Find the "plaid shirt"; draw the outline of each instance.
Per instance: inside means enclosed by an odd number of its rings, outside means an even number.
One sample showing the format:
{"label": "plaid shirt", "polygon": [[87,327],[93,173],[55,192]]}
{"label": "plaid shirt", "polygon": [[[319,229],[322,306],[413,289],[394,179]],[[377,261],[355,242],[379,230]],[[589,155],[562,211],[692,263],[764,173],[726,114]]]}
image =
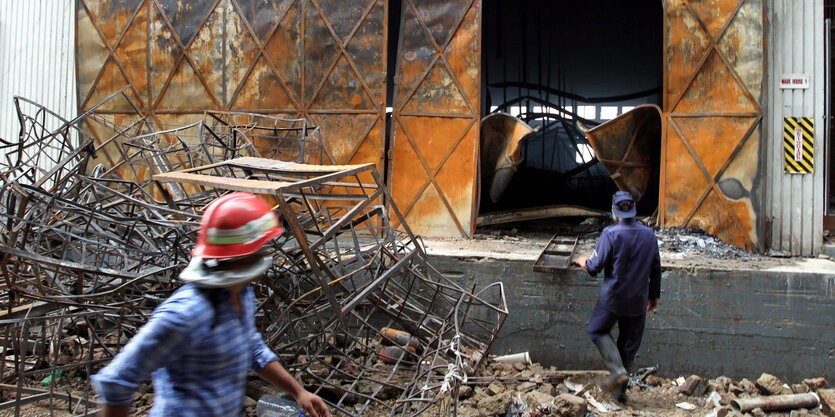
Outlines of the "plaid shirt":
{"label": "plaid shirt", "polygon": [[155,310],[151,318],[112,361],[99,373],[91,377],[94,388],[104,403],[117,406],[130,404],[135,391],[151,374],[154,384],[155,394],[153,407],[149,416],[239,416],[242,410],[248,369],[256,371],[278,358],[264,343],[254,324],[255,302],[253,291],[248,285],[241,292],[243,311],[243,318],[239,317],[228,300],[229,290],[217,290],[222,301],[213,306],[206,293],[191,284],[185,284]]}

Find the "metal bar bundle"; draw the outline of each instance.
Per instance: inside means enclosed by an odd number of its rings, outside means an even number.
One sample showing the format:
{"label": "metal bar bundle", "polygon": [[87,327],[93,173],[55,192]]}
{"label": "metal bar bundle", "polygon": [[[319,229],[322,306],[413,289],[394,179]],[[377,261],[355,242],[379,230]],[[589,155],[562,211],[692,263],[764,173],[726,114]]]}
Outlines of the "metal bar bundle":
{"label": "metal bar bundle", "polygon": [[[262,333],[269,344],[285,359],[288,368],[316,387],[315,391],[344,414],[358,416],[370,409],[385,409],[392,415],[417,416],[451,395],[467,373],[471,373],[485,356],[508,314],[502,285],[498,283],[478,293],[465,290],[430,266],[420,239],[413,234],[395,205],[381,205],[392,200],[373,164],[336,166],[323,166],[245,157],[186,170],[153,176],[156,181],[259,193],[273,197],[289,232],[275,241],[277,255],[274,268],[256,285],[264,302],[260,305]],[[397,329],[411,335],[406,345],[387,336],[383,329]]]}
{"label": "metal bar bundle", "polygon": [[[6,165],[0,166],[3,239],[0,249],[0,271],[6,296],[0,299],[0,331],[4,336],[3,352],[7,364],[0,371],[0,382],[17,382],[16,410],[20,409],[23,394],[27,378],[67,366],[89,373],[110,359],[147,319],[153,309],[179,285],[176,275],[188,260],[203,209],[211,200],[232,190],[255,192],[272,201],[288,232],[272,242],[275,261],[265,278],[254,284],[258,298],[257,322],[264,338],[290,370],[341,413],[355,417],[374,409],[392,415],[418,415],[436,406],[442,414],[457,403],[457,388],[487,354],[508,313],[501,283],[475,293],[446,278],[429,263],[420,239],[412,233],[373,165],[317,166],[323,155],[318,129],[307,126],[303,119],[285,119],[249,113],[207,112],[202,120],[183,126],[159,128],[147,118],[88,112],[69,122],[30,101],[19,99],[33,107],[32,113],[19,113],[25,123],[19,143],[4,145]],[[280,158],[285,160],[261,159],[261,152]],[[118,92],[109,99],[130,100]],[[38,151],[55,154],[44,161]]]}

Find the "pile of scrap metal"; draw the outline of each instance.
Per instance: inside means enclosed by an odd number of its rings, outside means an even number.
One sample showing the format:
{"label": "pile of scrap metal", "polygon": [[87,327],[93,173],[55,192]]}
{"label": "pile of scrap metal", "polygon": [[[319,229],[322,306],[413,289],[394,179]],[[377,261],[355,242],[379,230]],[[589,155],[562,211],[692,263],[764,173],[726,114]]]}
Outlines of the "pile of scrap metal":
{"label": "pile of scrap metal", "polygon": [[[304,120],[240,113],[206,113],[202,119],[184,127],[157,129],[158,121],[139,115],[129,120],[92,109],[69,121],[30,101],[15,98],[22,127],[19,143],[3,143],[0,261],[5,296],[0,302],[3,365],[0,374],[1,389],[12,390],[14,400],[0,405],[20,412],[22,404],[48,397],[82,415],[95,409],[88,390],[78,402],[56,390],[57,373],[75,370],[86,376],[111,359],[148,318],[154,307],[178,287],[177,273],[186,264],[203,208],[211,200],[231,190],[255,192],[274,202],[288,232],[274,241],[275,261],[265,278],[254,284],[259,300],[256,320],[267,343],[278,353],[287,368],[339,412],[356,417],[372,410],[391,415],[417,415],[433,409],[446,416],[457,406],[457,390],[487,354],[508,313],[502,284],[498,283],[476,292],[449,280],[429,263],[421,241],[410,231],[373,164],[342,166],[315,165],[322,152],[316,129],[305,125]],[[49,391],[34,390],[28,385],[43,378]],[[122,91],[105,100],[131,101]]]}

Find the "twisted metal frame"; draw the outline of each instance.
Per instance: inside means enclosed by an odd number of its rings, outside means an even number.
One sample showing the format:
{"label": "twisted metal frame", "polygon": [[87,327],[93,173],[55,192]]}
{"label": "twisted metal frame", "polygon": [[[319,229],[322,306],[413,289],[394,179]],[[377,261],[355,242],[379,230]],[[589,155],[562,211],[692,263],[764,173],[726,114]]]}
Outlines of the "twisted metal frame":
{"label": "twisted metal frame", "polygon": [[[52,389],[25,397],[32,377],[73,368],[91,374],[136,333],[155,307],[178,286],[175,274],[186,264],[204,206],[216,197],[234,190],[256,192],[271,201],[288,231],[272,242],[275,262],[263,279],[253,284],[258,298],[256,319],[265,340],[290,371],[344,415],[359,416],[372,410],[411,417],[436,407],[443,415],[455,411],[458,387],[486,356],[508,313],[503,287],[500,282],[477,292],[464,289],[431,266],[420,239],[410,231],[373,164],[337,166],[305,164],[323,157],[321,142],[305,122],[249,113],[206,113],[205,120],[172,129],[157,130],[143,117],[117,119],[91,112],[51,129],[42,129],[44,115],[58,116],[27,100],[34,108],[34,117],[21,113],[28,127],[22,130],[20,143],[7,146],[19,155],[0,167],[4,239],[0,247],[0,271],[6,296],[0,299],[0,332],[5,336],[2,351],[6,361],[0,371],[0,383],[15,382],[15,400],[1,405],[19,411],[22,404],[42,398],[67,400]],[[48,164],[28,150],[60,150]],[[294,162],[260,158],[265,148],[273,155],[296,158]],[[385,331],[394,328],[408,334],[407,343]],[[86,129],[108,133],[98,143]],[[77,142],[63,133],[76,132]]]}

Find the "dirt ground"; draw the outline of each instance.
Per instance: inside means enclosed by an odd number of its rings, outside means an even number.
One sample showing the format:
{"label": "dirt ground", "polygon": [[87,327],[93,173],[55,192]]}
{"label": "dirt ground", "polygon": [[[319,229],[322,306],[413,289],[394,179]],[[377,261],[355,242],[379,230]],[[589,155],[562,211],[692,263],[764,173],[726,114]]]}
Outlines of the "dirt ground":
{"label": "dirt ground", "polygon": [[[68,371],[59,380],[50,387],[42,384],[40,379],[34,379],[30,378],[25,381],[24,387],[41,391],[47,391],[51,390],[56,394],[54,398],[23,404],[19,408],[19,417],[41,417],[46,416],[63,417],[78,416],[96,410],[96,404],[86,399],[92,399],[92,393],[91,388],[82,374],[76,371]],[[0,402],[8,407],[0,407],[0,417],[15,417],[16,407],[12,404],[15,397],[16,380],[8,385],[3,385],[0,391]],[[25,399],[35,394],[25,393],[21,397]]]}

